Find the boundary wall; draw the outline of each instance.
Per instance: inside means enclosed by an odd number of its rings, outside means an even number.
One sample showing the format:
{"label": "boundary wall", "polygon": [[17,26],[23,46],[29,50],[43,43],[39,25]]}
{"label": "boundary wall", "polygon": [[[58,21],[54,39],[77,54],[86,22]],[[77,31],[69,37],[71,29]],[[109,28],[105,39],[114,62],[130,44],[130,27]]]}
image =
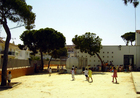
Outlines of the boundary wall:
{"label": "boundary wall", "polygon": [[[40,61],[35,60],[31,61],[30,60],[26,60],[12,59],[8,59],[7,70],[7,75],[10,70],[11,72],[12,78],[15,78],[26,75],[34,74],[35,66],[34,66],[36,63],[38,68],[41,64],[41,61],[39,60]],[[56,61],[51,61],[50,64],[50,66],[55,66],[60,65],[61,67],[61,65],[65,66],[66,62],[67,61],[58,60],[54,60]],[[2,69],[3,59],[0,59],[0,83],[1,81]],[[48,65],[48,61],[45,61],[44,59],[44,67],[47,67]]]}
{"label": "boundary wall", "polygon": [[[34,73],[34,67],[29,67],[25,68],[21,68],[9,69],[7,71],[7,75],[10,70],[11,72],[12,78],[16,78],[22,76],[32,74]],[[2,72],[0,69],[0,81],[1,83],[1,78]]]}

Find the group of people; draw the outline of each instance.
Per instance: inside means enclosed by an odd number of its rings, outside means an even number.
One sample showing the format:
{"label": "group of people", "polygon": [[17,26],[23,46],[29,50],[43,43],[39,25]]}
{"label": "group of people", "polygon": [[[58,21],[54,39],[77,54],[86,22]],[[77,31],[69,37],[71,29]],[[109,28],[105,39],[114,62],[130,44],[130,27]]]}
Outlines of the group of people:
{"label": "group of people", "polygon": [[[86,68],[83,72],[85,76],[87,81],[90,82],[93,82],[92,73],[92,72],[91,68]],[[114,80],[115,78],[115,83],[117,83],[117,71],[116,67],[113,67],[112,71],[113,73],[112,77],[112,81],[114,84]],[[74,77],[75,73],[75,69],[73,64],[72,70],[71,68],[72,80],[75,80],[75,75]],[[91,80],[92,81],[90,81],[90,80]]]}
{"label": "group of people", "polygon": [[[87,82],[88,80],[88,83],[90,78],[92,83],[93,81],[92,76],[92,72],[91,68],[86,68],[83,72],[85,75]],[[75,76],[75,70],[77,70],[77,66],[75,69],[74,64],[71,71],[72,76],[72,80],[75,80],[74,74]]]}

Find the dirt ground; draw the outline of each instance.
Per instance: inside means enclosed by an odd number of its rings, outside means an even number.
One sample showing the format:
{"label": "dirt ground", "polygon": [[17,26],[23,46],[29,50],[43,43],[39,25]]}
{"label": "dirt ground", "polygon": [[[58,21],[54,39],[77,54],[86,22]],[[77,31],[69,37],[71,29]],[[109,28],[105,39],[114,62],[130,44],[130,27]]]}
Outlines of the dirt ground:
{"label": "dirt ground", "polygon": [[93,78],[93,82],[89,83],[91,82],[86,81],[85,77],[83,74],[77,75],[75,75],[75,81],[72,81],[71,74],[61,74],[53,73],[50,77],[48,74],[44,74],[30,75],[20,77],[12,79],[12,82],[22,82],[21,84],[13,88],[5,90],[0,89],[0,98],[140,98],[140,94],[136,94],[132,79],[131,73],[127,73],[123,72],[118,73],[118,83],[112,83],[112,73],[108,72],[102,73],[104,72],[94,72],[92,76]]}

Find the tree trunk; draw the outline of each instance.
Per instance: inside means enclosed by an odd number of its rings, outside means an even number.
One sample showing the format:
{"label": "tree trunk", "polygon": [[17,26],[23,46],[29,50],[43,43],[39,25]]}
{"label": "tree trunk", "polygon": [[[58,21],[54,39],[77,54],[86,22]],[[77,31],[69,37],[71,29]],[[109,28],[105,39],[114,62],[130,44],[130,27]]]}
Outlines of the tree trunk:
{"label": "tree trunk", "polygon": [[101,63],[102,67],[103,66],[103,62],[101,58],[97,52],[96,54],[99,59],[100,59]]}
{"label": "tree trunk", "polygon": [[9,43],[11,38],[11,34],[9,28],[7,24],[7,22],[3,22],[3,26],[6,32],[7,36],[5,44],[4,55],[2,69],[1,81],[2,79],[1,84],[1,86],[5,86],[6,85],[7,73],[7,67],[8,59],[8,55]]}
{"label": "tree trunk", "polygon": [[43,55],[42,50],[40,51],[41,55],[41,70],[43,70],[44,66],[43,59]]}
{"label": "tree trunk", "polygon": [[51,60],[52,60],[52,55],[48,63],[48,68],[49,68]]}

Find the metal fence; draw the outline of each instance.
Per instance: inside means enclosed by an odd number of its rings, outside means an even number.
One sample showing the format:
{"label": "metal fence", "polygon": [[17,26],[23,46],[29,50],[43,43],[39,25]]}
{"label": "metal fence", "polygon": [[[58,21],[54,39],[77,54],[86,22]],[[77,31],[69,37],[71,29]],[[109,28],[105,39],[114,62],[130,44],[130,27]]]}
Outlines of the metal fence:
{"label": "metal fence", "polygon": [[[11,68],[24,67],[29,66],[30,67],[34,65],[31,65],[29,60],[25,60],[13,59],[8,59],[7,68]],[[0,70],[2,68],[3,60],[4,59],[0,59]]]}

